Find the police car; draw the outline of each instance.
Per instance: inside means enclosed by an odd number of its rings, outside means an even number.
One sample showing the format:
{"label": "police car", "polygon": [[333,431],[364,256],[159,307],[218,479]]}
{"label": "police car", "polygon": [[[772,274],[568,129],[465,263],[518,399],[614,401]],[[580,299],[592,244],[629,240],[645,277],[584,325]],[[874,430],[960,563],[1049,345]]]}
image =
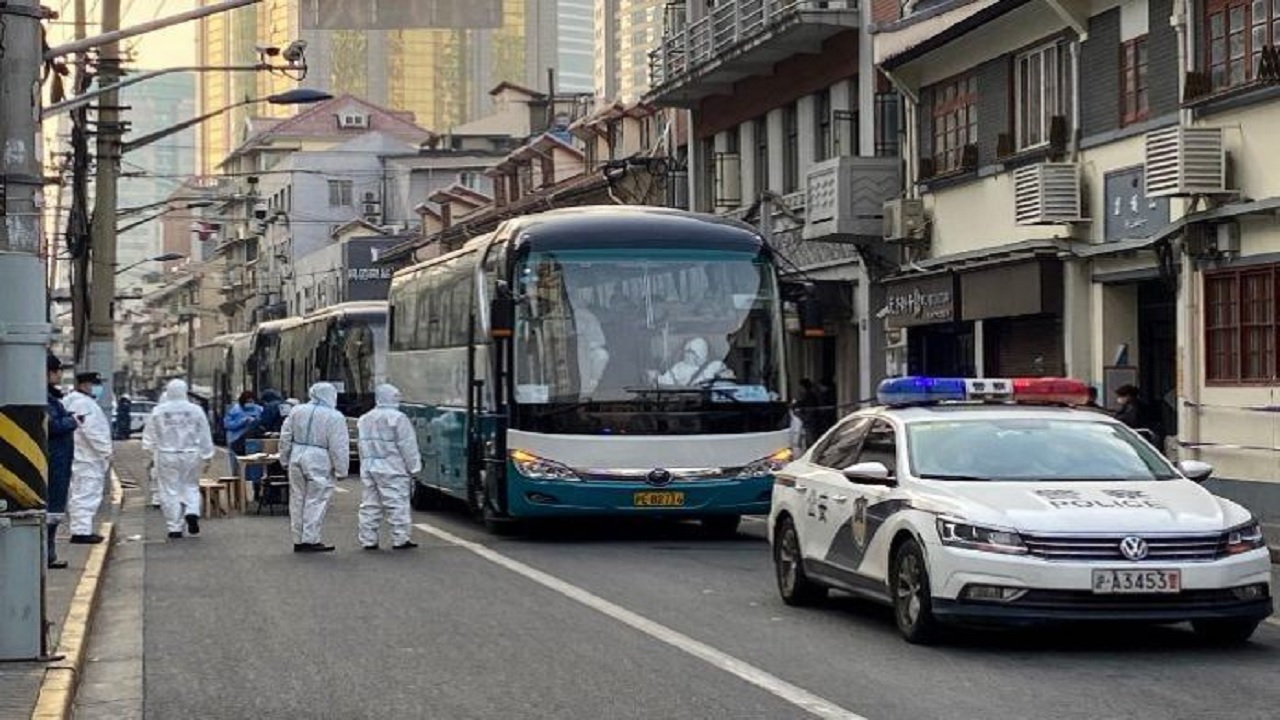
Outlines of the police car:
{"label": "police car", "polygon": [[891,604],[900,633],[910,642],[929,642],[943,623],[1024,623],[1095,620],[1171,623],[1190,621],[1195,631],[1220,642],[1244,642],[1272,611],[1269,556],[1258,522],[1243,508],[1200,487],[1213,471],[1208,464],[1188,460],[1172,465],[1137,433],[1103,413],[1083,408],[1089,390],[1081,381],[1049,378],[980,379],[910,377],[885,380],[878,390],[879,406],[847,416],[797,459],[777,473],[768,527],[780,593],[787,604],[801,605],[823,598],[831,587]]}

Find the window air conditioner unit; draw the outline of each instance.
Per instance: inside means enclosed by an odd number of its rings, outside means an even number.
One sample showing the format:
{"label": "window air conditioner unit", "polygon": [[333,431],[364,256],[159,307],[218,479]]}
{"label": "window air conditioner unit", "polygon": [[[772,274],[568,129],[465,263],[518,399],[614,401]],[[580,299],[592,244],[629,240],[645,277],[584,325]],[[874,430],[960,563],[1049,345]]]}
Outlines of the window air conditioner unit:
{"label": "window air conditioner unit", "polygon": [[1019,225],[1054,224],[1080,222],[1083,218],[1080,175],[1075,163],[1044,163],[1020,168],[1015,172],[1015,222]]}
{"label": "window air conditioner unit", "polygon": [[924,239],[926,223],[923,201],[919,199],[893,199],[885,202],[883,214],[883,232],[885,240],[889,242],[909,242]]}
{"label": "window air conditioner unit", "polygon": [[1193,128],[1173,127],[1146,134],[1145,189],[1147,197],[1170,197],[1221,194],[1227,193],[1227,157],[1221,128]]}

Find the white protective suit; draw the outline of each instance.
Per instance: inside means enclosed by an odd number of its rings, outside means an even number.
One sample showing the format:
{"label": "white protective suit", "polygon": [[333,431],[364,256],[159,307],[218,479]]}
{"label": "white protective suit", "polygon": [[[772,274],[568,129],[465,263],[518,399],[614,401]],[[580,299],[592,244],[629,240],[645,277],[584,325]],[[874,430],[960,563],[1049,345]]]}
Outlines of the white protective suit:
{"label": "white protective suit", "polygon": [[172,379],[168,384],[161,401],[153,409],[145,426],[142,438],[143,449],[153,452],[153,477],[159,486],[159,497],[169,533],[182,532],[185,518],[189,516],[199,517],[201,513],[199,482],[201,466],[215,455],[209,424],[202,408],[188,399],[186,382]]}
{"label": "white protective suit", "polygon": [[391,384],[381,384],[375,390],[376,408],[362,415],[357,423],[361,478],[363,491],[359,512],[359,541],[363,547],[377,547],[382,513],[386,511],[393,547],[404,546],[410,539],[411,523],[410,504],[411,476],[421,472],[422,464],[415,432],[410,420],[399,408],[402,393]]}
{"label": "white protective suit", "polygon": [[294,545],[319,545],[324,517],[334,489],[334,480],[346,478],[349,472],[350,436],[346,419],[336,408],[337,391],[334,385],[321,381],[309,389],[309,401],[293,409],[285,419],[281,429],[279,447],[279,462],[287,468],[290,482],[290,517]]}
{"label": "white protective suit", "polygon": [[113,452],[111,425],[106,413],[92,396],[77,390],[70,393],[64,400],[65,407],[76,418],[80,425],[74,434],[75,447],[67,510],[70,531],[73,537],[94,535],[94,520],[102,500]]}
{"label": "white protective suit", "polygon": [[658,378],[658,383],[662,385],[687,387],[723,378],[732,378],[732,373],[723,362],[709,358],[709,343],[701,337],[694,337],[687,341],[683,349],[682,358]]}

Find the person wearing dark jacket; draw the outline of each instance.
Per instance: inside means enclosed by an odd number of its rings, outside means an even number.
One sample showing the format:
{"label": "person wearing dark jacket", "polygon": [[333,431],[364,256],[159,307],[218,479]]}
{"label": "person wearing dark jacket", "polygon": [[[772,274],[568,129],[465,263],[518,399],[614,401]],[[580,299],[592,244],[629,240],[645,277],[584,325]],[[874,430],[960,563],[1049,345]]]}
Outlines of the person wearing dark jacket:
{"label": "person wearing dark jacket", "polygon": [[273,389],[267,389],[262,392],[261,399],[263,408],[258,428],[267,433],[278,433],[283,423],[284,417],[281,411],[281,405],[284,399],[280,393]]}
{"label": "person wearing dark jacket", "polygon": [[123,396],[117,401],[115,421],[115,431],[116,439],[121,440],[128,440],[131,434],[132,414],[132,401],[127,396]]}
{"label": "person wearing dark jacket", "polygon": [[1116,399],[1119,405],[1115,417],[1130,428],[1139,429],[1147,427],[1140,400],[1138,387],[1127,383],[1116,390]]}
{"label": "person wearing dark jacket", "polygon": [[58,559],[55,540],[58,526],[65,513],[71,478],[71,471],[74,454],[74,434],[79,424],[62,403],[63,392],[58,388],[63,366],[59,359],[52,355],[47,355],[48,396],[47,401],[48,429],[47,457],[48,463],[47,532],[47,561],[49,569],[67,568],[67,561]]}

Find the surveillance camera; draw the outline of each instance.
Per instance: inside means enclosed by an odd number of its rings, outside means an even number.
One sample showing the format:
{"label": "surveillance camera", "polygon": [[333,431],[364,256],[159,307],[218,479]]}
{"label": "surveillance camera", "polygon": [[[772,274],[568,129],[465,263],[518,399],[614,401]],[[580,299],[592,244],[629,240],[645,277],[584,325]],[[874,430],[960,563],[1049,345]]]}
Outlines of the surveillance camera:
{"label": "surveillance camera", "polygon": [[280,51],[278,47],[273,46],[255,45],[254,47],[256,54],[272,57],[279,55]]}
{"label": "surveillance camera", "polygon": [[283,50],[282,55],[285,60],[292,64],[296,64],[302,62],[307,44],[305,40],[298,39],[292,42]]}
{"label": "surveillance camera", "polygon": [[253,213],[254,217],[259,220],[263,220],[267,217],[268,207],[266,203],[260,201],[254,204]]}

